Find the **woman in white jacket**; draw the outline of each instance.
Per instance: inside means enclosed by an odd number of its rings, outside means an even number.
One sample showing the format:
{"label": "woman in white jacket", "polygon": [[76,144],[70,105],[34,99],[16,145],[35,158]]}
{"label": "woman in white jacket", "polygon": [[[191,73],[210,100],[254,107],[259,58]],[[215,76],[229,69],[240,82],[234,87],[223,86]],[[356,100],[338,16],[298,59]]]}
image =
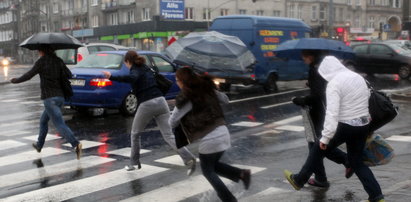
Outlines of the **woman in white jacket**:
{"label": "woman in white jacket", "polygon": [[347,69],[338,59],[333,56],[326,56],[319,67],[319,73],[328,83],[326,91],[326,115],[321,139],[319,145],[314,146],[309,155],[304,165],[298,174],[293,174],[287,170],[284,171],[285,176],[292,186],[297,190],[301,189],[318,165],[322,165],[322,162],[326,153],[344,143],[346,143],[348,160],[369,196],[369,201],[385,201],[381,189],[372,172],[362,161],[362,154],[367,136],[369,132],[368,126],[371,118],[368,109],[368,102],[370,94],[369,90],[365,81],[360,75]]}

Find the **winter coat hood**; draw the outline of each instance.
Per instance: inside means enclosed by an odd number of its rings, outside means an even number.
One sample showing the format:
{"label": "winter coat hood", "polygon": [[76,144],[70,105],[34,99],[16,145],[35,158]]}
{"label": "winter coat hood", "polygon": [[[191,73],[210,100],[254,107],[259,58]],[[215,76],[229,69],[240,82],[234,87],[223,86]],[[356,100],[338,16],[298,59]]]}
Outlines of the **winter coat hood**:
{"label": "winter coat hood", "polygon": [[351,71],[345,67],[336,57],[332,56],[326,56],[321,63],[318,70],[319,74],[326,80],[329,82],[330,81],[338,74],[344,72]]}

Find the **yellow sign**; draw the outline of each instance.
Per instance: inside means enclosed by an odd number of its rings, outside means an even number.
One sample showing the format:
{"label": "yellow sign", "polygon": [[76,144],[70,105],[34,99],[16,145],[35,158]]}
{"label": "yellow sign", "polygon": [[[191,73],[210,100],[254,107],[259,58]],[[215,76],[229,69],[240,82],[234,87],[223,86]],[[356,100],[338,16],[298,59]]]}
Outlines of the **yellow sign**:
{"label": "yellow sign", "polygon": [[285,35],[283,33],[283,31],[267,30],[260,30],[259,32],[260,36],[281,36]]}

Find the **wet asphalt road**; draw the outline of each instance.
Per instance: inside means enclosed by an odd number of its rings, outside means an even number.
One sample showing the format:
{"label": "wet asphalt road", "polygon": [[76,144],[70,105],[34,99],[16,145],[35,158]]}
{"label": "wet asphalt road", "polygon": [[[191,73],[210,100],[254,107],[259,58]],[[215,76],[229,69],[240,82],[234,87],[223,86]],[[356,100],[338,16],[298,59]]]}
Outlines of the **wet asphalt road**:
{"label": "wet asphalt road", "polygon": [[[132,117],[124,117],[115,110],[111,110],[105,115],[96,117],[78,113],[69,109],[65,110],[65,120],[79,139],[88,147],[84,149],[83,157],[80,161],[76,161],[73,153],[63,140],[56,136],[56,130],[51,126],[49,131],[51,139],[47,141],[45,146],[51,149],[37,154],[30,146],[38,132],[38,119],[43,109],[39,96],[38,76],[23,84],[13,85],[2,82],[29,69],[15,66],[0,71],[0,177],[0,201],[63,201],[117,201],[125,199],[132,201],[219,201],[202,175],[199,168],[191,178],[186,176],[184,167],[174,153],[164,142],[154,123],[150,123],[142,137],[142,148],[148,152],[142,155],[143,169],[130,173],[123,171],[122,167],[128,162],[129,132],[131,128]],[[283,169],[298,170],[305,159],[307,150],[300,114],[300,109],[289,102],[291,97],[306,94],[305,81],[279,82],[280,92],[275,94],[267,95],[258,87],[243,87],[233,88],[230,94],[231,102],[225,109],[229,129],[232,134],[232,148],[226,152],[223,161],[252,169],[254,173],[250,190],[245,191],[240,183],[228,183],[230,188],[241,201],[359,201],[367,198],[357,178],[346,180],[343,176],[345,169],[326,160],[327,174],[332,185],[329,190],[324,190],[308,187],[298,192],[292,190],[291,186],[285,182],[282,173]],[[411,184],[410,161],[411,136],[410,117],[410,101],[394,100],[401,108],[399,117],[379,131],[384,137],[392,139],[391,143],[396,150],[397,156],[390,164],[373,168],[374,173],[379,181],[388,201],[408,201]],[[379,75],[369,79],[377,89],[394,90],[409,88],[411,84],[410,80],[400,80],[394,75]],[[189,145],[190,150],[197,154],[197,144]],[[170,107],[173,108],[173,100],[169,100]]]}

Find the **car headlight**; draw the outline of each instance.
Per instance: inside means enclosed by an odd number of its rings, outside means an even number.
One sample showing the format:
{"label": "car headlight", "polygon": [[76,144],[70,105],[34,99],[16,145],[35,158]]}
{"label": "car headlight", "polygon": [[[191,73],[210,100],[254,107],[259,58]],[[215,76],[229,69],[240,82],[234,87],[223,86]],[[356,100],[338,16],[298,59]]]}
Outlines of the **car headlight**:
{"label": "car headlight", "polygon": [[1,61],[2,65],[6,66],[9,65],[9,61],[6,59],[4,59]]}

